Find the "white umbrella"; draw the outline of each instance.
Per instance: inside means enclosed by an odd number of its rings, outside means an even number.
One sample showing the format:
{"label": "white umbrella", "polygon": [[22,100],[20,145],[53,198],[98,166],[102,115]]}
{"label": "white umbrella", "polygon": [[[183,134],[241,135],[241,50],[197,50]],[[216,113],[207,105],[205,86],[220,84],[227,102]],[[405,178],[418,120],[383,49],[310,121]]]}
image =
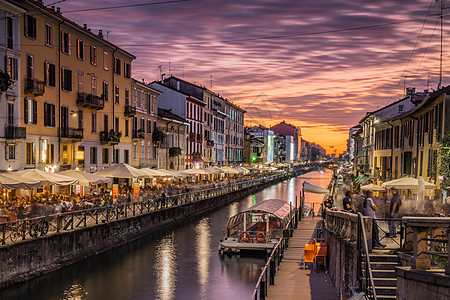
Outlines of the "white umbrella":
{"label": "white umbrella", "polygon": [[168,170],[159,170],[147,168],[143,168],[145,169],[140,169],[138,170],[146,174],[147,176],[152,177],[169,177],[173,175],[166,171]]}
{"label": "white umbrella", "polygon": [[213,173],[207,170],[203,169],[192,168],[194,169],[190,169],[182,171],[184,174],[191,175],[201,174],[204,175],[212,174]]}
{"label": "white umbrella", "polygon": [[220,168],[220,169],[224,172],[228,174],[239,174],[242,172],[239,172],[239,171],[235,169],[230,167],[225,166]]}
{"label": "white umbrella", "polygon": [[13,175],[23,179],[33,180],[38,181],[43,185],[69,185],[78,183],[78,179],[73,178],[68,176],[52,173],[46,172],[41,170],[33,169],[28,169],[30,170],[19,171],[12,173]]}
{"label": "white umbrella", "polygon": [[186,177],[188,176],[182,172],[184,171],[174,170],[163,170],[165,171],[169,174],[172,174],[170,175],[177,178]]}
{"label": "white umbrella", "polygon": [[15,176],[11,173],[2,173],[4,174],[0,174],[0,183],[4,189],[23,189],[36,188],[40,186],[40,182],[36,180],[25,178],[21,178],[17,176]]}
{"label": "white umbrella", "polygon": [[223,170],[218,167],[209,167],[204,170],[207,170],[214,174],[219,174],[226,173]]}
{"label": "white umbrella", "polygon": [[374,184],[367,184],[369,185],[364,185],[360,187],[361,190],[365,190],[380,191],[386,191],[386,189],[378,185]]}
{"label": "white umbrella", "polygon": [[306,192],[320,194],[328,194],[329,192],[329,190],[315,185],[309,183],[305,181],[303,184],[303,191]]}
{"label": "white umbrella", "polygon": [[[418,189],[419,187],[419,180],[415,178],[409,177],[403,177],[405,178],[396,179],[391,181],[385,182],[381,185],[387,189],[395,188],[400,189]],[[424,188],[427,189],[436,189],[436,185],[433,184],[428,182],[424,182]]]}
{"label": "white umbrella", "polygon": [[121,178],[140,178],[147,177],[150,176],[140,170],[133,167],[127,164],[120,163],[99,171],[95,174],[106,177]]}
{"label": "white umbrella", "polygon": [[60,174],[78,179],[79,183],[77,184],[84,186],[96,185],[104,183],[108,183],[111,182],[111,178],[104,177],[99,175],[75,170],[69,170],[58,173]]}

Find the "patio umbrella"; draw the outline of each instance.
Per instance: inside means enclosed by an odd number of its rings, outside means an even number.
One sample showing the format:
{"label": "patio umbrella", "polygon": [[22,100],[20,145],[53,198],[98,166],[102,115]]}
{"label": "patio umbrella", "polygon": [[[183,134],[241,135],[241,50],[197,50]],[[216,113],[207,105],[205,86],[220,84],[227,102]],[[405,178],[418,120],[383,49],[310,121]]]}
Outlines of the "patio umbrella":
{"label": "patio umbrella", "polygon": [[[418,189],[419,187],[419,180],[415,178],[409,177],[403,177],[405,178],[396,179],[391,181],[385,182],[381,185],[387,189],[395,188],[400,189]],[[428,182],[424,182],[424,189],[436,189],[436,185],[433,184]]]}
{"label": "patio umbrella", "polygon": [[236,167],[235,169],[239,172],[244,174],[248,174],[250,171],[242,167]]}
{"label": "patio umbrella", "polygon": [[152,177],[169,177],[173,175],[166,171],[168,170],[160,170],[147,168],[139,169],[139,171],[144,172],[147,176]]}
{"label": "patio umbrella", "polygon": [[79,181],[78,185],[87,186],[94,185],[111,182],[111,178],[104,177],[99,175],[85,172],[81,171],[72,170],[68,170],[58,173],[60,174],[74,178],[78,179]]}
{"label": "patio umbrella", "polygon": [[188,176],[182,172],[184,171],[174,170],[163,170],[172,176],[176,178],[184,178]]}
{"label": "patio umbrella", "polygon": [[19,171],[12,173],[13,175],[23,179],[39,181],[42,185],[64,185],[77,184],[79,180],[72,177],[51,173],[35,169],[28,169],[30,170]]}
{"label": "patio umbrella", "polygon": [[133,167],[127,164],[121,163],[99,171],[95,174],[106,177],[121,178],[140,178],[147,177],[150,176],[140,170]]}
{"label": "patio umbrella", "polygon": [[315,185],[309,183],[305,181],[303,184],[303,191],[306,192],[320,194],[328,194],[329,192],[329,190]]}
{"label": "patio umbrella", "polygon": [[0,174],[0,183],[4,189],[25,189],[36,188],[40,186],[40,182],[36,180],[24,178],[21,178],[17,176],[15,176],[10,173],[3,173],[5,174]]}
{"label": "patio umbrella", "polygon": [[374,184],[369,184],[367,185],[361,186],[360,189],[363,190],[382,191],[386,191],[386,189],[378,185]]}
{"label": "patio umbrella", "polygon": [[223,170],[218,167],[209,167],[204,170],[207,170],[214,174],[219,174],[226,173]]}
{"label": "patio umbrella", "polygon": [[239,171],[235,169],[230,167],[225,166],[220,168],[223,172],[224,172],[228,174],[240,174],[240,172]]}
{"label": "patio umbrella", "polygon": [[201,174],[204,175],[212,174],[213,173],[205,169],[200,169],[192,168],[194,169],[190,169],[182,171],[184,174],[191,175]]}

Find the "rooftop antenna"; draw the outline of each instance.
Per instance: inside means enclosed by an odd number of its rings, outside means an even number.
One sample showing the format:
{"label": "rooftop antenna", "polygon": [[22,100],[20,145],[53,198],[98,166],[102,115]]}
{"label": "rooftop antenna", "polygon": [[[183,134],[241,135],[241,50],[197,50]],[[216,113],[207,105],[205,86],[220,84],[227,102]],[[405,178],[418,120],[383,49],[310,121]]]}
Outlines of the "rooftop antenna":
{"label": "rooftop antenna", "polygon": [[169,78],[172,74],[171,73],[171,62],[169,62]]}
{"label": "rooftop antenna", "polygon": [[159,65],[158,68],[159,68],[160,78],[162,78],[162,65]]}
{"label": "rooftop antenna", "polygon": [[210,87],[212,90],[213,80],[212,78],[214,77],[211,75],[210,76]]}
{"label": "rooftop antenna", "polygon": [[110,31],[108,29],[106,36],[107,41],[109,36]]}
{"label": "rooftop antenna", "polygon": [[441,88],[443,71],[443,19],[444,1],[442,0],[437,0],[435,1],[440,1],[441,5],[440,6],[440,12],[439,16],[440,20],[440,69],[439,82],[437,88],[438,91]]}

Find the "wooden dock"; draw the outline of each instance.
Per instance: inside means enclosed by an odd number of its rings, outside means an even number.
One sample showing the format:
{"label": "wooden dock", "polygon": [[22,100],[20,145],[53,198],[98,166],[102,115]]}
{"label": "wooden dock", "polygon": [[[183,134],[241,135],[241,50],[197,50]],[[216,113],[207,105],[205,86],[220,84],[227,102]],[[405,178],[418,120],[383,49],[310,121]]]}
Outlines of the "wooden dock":
{"label": "wooden dock", "polygon": [[286,251],[285,256],[275,276],[275,284],[269,286],[267,299],[279,300],[300,299],[312,299],[316,300],[323,299],[340,299],[339,294],[333,283],[329,274],[325,272],[322,266],[319,266],[315,272],[309,262],[305,270],[303,268],[303,255],[304,245],[311,242],[314,237],[316,227],[320,226],[321,218],[306,218],[299,223],[298,228],[294,230],[294,234],[289,243],[289,247]]}

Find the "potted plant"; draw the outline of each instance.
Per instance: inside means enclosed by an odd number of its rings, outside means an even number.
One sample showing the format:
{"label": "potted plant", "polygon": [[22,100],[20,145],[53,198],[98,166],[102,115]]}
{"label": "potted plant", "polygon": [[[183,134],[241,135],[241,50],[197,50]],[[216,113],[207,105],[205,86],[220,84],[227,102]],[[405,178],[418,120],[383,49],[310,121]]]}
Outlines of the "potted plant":
{"label": "potted plant", "polygon": [[172,147],[170,148],[169,149],[169,156],[177,156],[181,155],[181,148],[179,147]]}
{"label": "potted plant", "polygon": [[165,134],[161,130],[157,129],[153,132],[152,137],[152,141],[156,143],[163,143],[165,140]]}

